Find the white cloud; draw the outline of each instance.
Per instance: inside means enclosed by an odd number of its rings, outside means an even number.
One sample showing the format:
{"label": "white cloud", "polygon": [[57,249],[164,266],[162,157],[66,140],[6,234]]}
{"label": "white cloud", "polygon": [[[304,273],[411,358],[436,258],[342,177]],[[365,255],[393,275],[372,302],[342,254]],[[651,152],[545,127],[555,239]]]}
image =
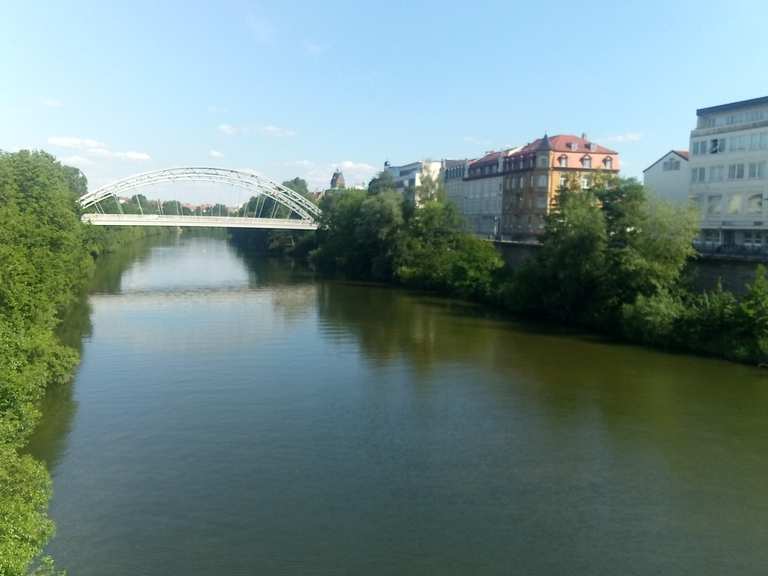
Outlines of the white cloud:
{"label": "white cloud", "polygon": [[51,108],[63,108],[63,102],[57,99],[53,98],[45,98],[40,101],[45,106]]}
{"label": "white cloud", "polygon": [[88,155],[101,158],[129,160],[134,161],[146,161],[151,159],[150,155],[144,152],[131,151],[123,152],[116,152],[109,150],[104,147],[99,147],[95,148],[89,148],[86,152]]}
{"label": "white cloud", "polygon": [[231,136],[241,133],[241,129],[237,127],[230,124],[223,123],[218,126],[218,131],[226,135]]}
{"label": "white cloud", "polygon": [[91,139],[72,137],[48,137],[48,143],[52,145],[64,148],[75,149],[105,148],[105,144],[95,140]]}
{"label": "white cloud", "polygon": [[341,168],[348,186],[365,186],[370,179],[378,173],[379,169],[368,163],[349,160],[327,163],[308,160],[295,160],[284,164],[296,170],[289,177],[299,176],[308,181],[311,189],[322,190],[329,188],[332,173],[336,170]]}
{"label": "white cloud", "polygon": [[59,158],[60,162],[65,165],[80,167],[90,166],[94,164],[93,160],[82,156],[76,155],[71,156]]}
{"label": "white cloud", "polygon": [[209,152],[209,157],[217,159],[225,157],[223,153],[217,150],[213,149],[212,148]]}
{"label": "white cloud", "polygon": [[642,133],[634,132],[627,132],[627,133],[610,136],[607,136],[596,139],[598,143],[602,142],[609,143],[620,143],[637,142],[641,140],[643,136]]}
{"label": "white cloud", "polygon": [[274,125],[266,125],[262,127],[262,132],[268,135],[272,136],[283,137],[291,137],[296,135],[295,131],[291,129],[282,128]]}

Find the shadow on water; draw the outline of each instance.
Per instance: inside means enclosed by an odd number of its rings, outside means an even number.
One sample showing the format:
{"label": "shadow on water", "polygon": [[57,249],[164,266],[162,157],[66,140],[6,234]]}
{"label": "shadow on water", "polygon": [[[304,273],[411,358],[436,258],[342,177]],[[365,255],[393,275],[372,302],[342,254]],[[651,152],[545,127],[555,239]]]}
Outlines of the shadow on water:
{"label": "shadow on water", "polygon": [[[127,243],[114,252],[103,255],[98,261],[88,286],[66,312],[57,330],[57,335],[64,344],[82,353],[83,341],[89,338],[92,333],[90,294],[95,293],[116,294],[120,292],[122,274],[132,265],[145,261],[151,256],[152,248],[161,244],[172,244],[178,241],[174,236],[150,238]],[[37,458],[45,462],[50,472],[54,471],[66,447],[68,437],[77,409],[77,403],[73,397],[73,388],[76,378],[76,374],[68,383],[49,387],[40,407],[43,416],[25,449]]]}

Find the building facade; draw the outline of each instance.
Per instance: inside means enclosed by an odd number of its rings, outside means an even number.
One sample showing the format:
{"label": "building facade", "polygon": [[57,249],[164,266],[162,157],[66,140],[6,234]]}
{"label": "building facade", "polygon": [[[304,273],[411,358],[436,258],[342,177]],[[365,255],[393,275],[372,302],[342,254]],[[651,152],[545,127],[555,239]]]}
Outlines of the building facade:
{"label": "building facade", "polygon": [[395,166],[385,163],[385,169],[393,178],[396,189],[403,193],[420,186],[423,178],[428,175],[435,181],[439,180],[442,164],[440,161],[432,161],[427,160],[409,163],[405,165]]}
{"label": "building facade", "polygon": [[689,161],[689,154],[687,150],[671,150],[643,171],[644,179],[644,184],[652,193],[661,198],[682,204],[689,202],[689,182],[690,178]]}
{"label": "building facade", "polygon": [[748,250],[763,250],[768,240],[768,222],[765,211],[768,188],[768,97],[754,99],[715,106],[697,110],[697,124],[690,136],[690,196],[700,211],[702,229],[698,244],[702,249]]}
{"label": "building facade", "polygon": [[445,192],[447,200],[451,202],[462,212],[462,204],[464,196],[464,179],[466,175],[468,166],[471,160],[444,160],[443,163],[442,175]]}
{"label": "building facade", "polygon": [[569,179],[575,179],[581,188],[590,188],[596,174],[617,175],[621,166],[618,153],[588,140],[585,136],[563,135],[545,136],[503,157],[503,175],[501,233],[502,239],[535,241],[544,231],[545,218],[554,205],[559,192],[567,183]]}
{"label": "building facade", "polygon": [[482,157],[467,163],[462,181],[454,200],[465,221],[468,231],[481,237],[497,238],[500,234],[502,211],[503,175],[504,159],[516,149],[488,152]]}

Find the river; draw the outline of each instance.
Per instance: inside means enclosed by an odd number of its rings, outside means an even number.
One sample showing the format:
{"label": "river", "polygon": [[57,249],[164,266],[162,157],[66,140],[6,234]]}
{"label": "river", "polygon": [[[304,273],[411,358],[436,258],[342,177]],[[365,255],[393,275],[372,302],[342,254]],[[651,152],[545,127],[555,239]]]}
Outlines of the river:
{"label": "river", "polygon": [[522,326],[463,303],[386,287],[317,280],[301,269],[239,252],[223,239],[184,235],[102,263],[91,295],[65,327],[82,351],[82,362],[73,385],[52,391],[30,450],[49,464],[55,488],[50,510],[59,530],[47,550],[71,576],[311,574],[590,574],[764,574],[768,563],[768,376],[764,371],[713,360],[668,354]]}

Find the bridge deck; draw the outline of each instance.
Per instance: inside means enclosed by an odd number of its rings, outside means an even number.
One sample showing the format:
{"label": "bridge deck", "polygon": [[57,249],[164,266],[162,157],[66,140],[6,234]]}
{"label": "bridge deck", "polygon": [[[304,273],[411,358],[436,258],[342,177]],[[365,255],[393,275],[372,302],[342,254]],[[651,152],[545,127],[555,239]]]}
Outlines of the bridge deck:
{"label": "bridge deck", "polygon": [[82,216],[83,221],[99,226],[136,226],[232,228],[273,229],[300,230],[314,230],[318,227],[316,223],[298,219],[259,218],[236,217],[198,216],[117,214],[103,214],[89,213]]}

